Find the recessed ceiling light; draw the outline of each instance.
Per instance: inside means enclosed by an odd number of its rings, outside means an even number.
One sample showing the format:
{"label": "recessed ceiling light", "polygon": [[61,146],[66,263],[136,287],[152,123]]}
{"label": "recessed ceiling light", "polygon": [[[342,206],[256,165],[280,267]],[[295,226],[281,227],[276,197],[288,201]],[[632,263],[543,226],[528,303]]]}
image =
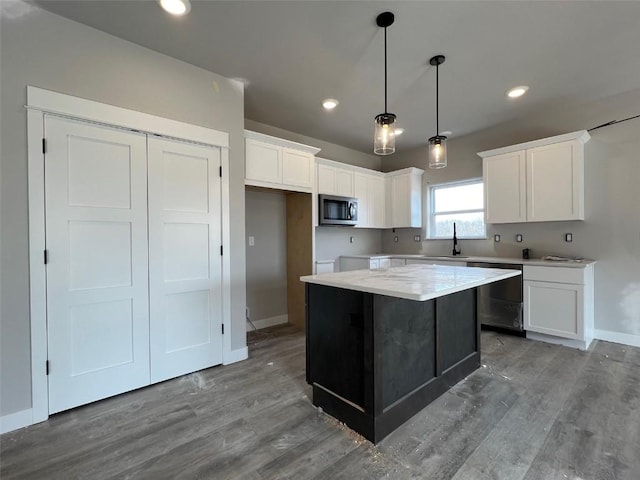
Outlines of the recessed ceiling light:
{"label": "recessed ceiling light", "polygon": [[404,129],[402,128],[396,128],[394,131],[394,135],[397,136],[401,135],[404,131]]}
{"label": "recessed ceiling light", "polygon": [[528,91],[529,87],[524,85],[522,86],[518,86],[513,88],[508,91],[507,91],[506,95],[510,98],[517,98],[523,95]]}
{"label": "recessed ceiling light", "polygon": [[180,16],[185,14],[189,12],[191,8],[190,1],[188,0],[158,0],[158,2],[163,9],[169,13],[173,15]]}
{"label": "recessed ceiling light", "polygon": [[322,104],[325,109],[328,110],[333,110],[339,103],[339,101],[335,99],[329,98],[324,100]]}

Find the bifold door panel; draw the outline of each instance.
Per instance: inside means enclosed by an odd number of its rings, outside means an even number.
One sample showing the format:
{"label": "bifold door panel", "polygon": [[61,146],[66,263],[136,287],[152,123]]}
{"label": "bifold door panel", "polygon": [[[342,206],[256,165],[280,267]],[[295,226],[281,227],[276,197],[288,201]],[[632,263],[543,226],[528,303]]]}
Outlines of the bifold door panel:
{"label": "bifold door panel", "polygon": [[46,241],[49,254],[47,269],[48,352],[51,368],[49,379],[49,412],[53,413],[149,384],[148,256],[147,239],[147,159],[145,135],[86,124],[47,115],[45,124],[47,151],[45,160],[46,196]]}
{"label": "bifold door panel", "polygon": [[221,309],[220,208],[220,149],[155,138],[138,133],[46,115],[45,120],[46,145],[45,163],[47,272],[47,315],[49,374],[49,412],[54,413],[217,364],[222,363]]}
{"label": "bifold door panel", "polygon": [[220,239],[220,158],[219,150],[154,138],[149,138],[149,227],[151,350],[151,382],[157,382],[222,363],[222,341],[221,324],[222,302]]}

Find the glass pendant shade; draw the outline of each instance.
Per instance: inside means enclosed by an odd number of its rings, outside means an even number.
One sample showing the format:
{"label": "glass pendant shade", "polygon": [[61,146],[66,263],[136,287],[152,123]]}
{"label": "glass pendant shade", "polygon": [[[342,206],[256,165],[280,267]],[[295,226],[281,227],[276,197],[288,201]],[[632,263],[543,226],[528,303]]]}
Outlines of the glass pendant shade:
{"label": "glass pendant shade", "polygon": [[387,155],[395,153],[395,129],[396,115],[389,113],[383,113],[385,114],[380,114],[375,117],[374,146],[374,154],[379,155]]}
{"label": "glass pendant shade", "polygon": [[447,148],[446,143],[447,137],[438,135],[428,139],[428,154],[429,168],[434,169],[443,168],[447,166]]}

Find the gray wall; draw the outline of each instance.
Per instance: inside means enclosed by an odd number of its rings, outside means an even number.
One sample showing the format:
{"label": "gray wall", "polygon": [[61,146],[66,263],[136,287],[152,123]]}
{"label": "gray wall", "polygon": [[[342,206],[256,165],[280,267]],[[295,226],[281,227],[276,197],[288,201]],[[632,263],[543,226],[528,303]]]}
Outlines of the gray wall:
{"label": "gray wall", "polygon": [[[23,3],[0,2],[1,13],[0,39],[1,158],[1,212],[2,248],[0,253],[2,280],[0,338],[0,416],[31,408],[29,299],[28,290],[28,233],[26,119],[26,86],[30,85],[228,132],[230,136],[230,168],[231,244],[227,250],[231,258],[232,308],[231,344],[234,350],[246,345],[245,329],[244,166],[243,115],[244,93],[241,85],[217,75],[138,46]],[[219,91],[214,90],[213,82],[217,83]]]}
{"label": "gray wall", "polygon": [[[344,227],[315,227],[316,241],[316,260],[333,260],[342,255],[370,254],[371,253],[382,253],[382,230],[376,229],[363,229]],[[334,266],[338,271],[338,261]],[[350,241],[351,237],[355,240],[352,244]]]}
{"label": "gray wall", "polygon": [[245,193],[246,219],[246,237],[254,236],[256,245],[250,246],[246,241],[246,285],[247,305],[250,309],[250,319],[254,321],[287,314],[287,267],[286,194],[280,191],[256,190],[247,189]]}
{"label": "gray wall", "polygon": [[[487,232],[490,240],[461,240],[462,253],[469,255],[494,255],[520,257],[522,248],[531,248],[535,257],[550,254],[581,256],[597,260],[595,286],[595,317],[596,329],[640,336],[640,213],[640,118],[628,122],[595,130],[585,148],[585,221],[487,225]],[[590,128],[614,119],[626,118],[640,113],[640,89],[584,105],[580,108],[568,111],[549,111],[459,138],[451,139],[449,146],[449,166],[442,171],[425,171],[426,180],[437,183],[459,179],[481,176],[481,161],[476,152],[559,134]],[[421,252],[433,254],[449,254],[451,241],[425,241],[420,244],[412,242],[413,235],[422,233],[420,229],[396,230],[400,241],[395,244],[391,230],[383,233],[383,250],[393,252]],[[393,159],[393,170],[400,161],[407,165],[423,166],[423,151],[417,150]],[[565,243],[563,235],[568,232],[573,233],[573,243]],[[496,244],[491,240],[494,233],[501,234],[502,241]],[[515,236],[518,232],[524,236],[524,243],[515,243]],[[384,159],[383,169],[391,165],[391,160]]]}

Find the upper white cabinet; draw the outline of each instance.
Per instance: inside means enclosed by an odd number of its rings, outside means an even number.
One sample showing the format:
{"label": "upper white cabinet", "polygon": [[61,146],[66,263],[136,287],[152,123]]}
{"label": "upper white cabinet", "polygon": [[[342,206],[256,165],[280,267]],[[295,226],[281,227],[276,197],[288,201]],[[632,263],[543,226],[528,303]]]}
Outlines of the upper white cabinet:
{"label": "upper white cabinet", "polygon": [[505,223],[580,220],[584,220],[584,144],[591,138],[586,130],[478,153],[483,159],[483,171],[485,194],[485,223]]}
{"label": "upper white cabinet", "polygon": [[422,182],[423,170],[414,167],[387,173],[386,184],[387,212],[386,228],[418,227],[422,227]]}
{"label": "upper white cabinet", "polygon": [[354,197],[354,171],[334,164],[338,163],[322,159],[319,159],[317,172],[318,178],[318,194],[325,194],[349,197]]}
{"label": "upper white cabinet", "polygon": [[315,179],[315,156],[319,149],[305,145],[250,131],[245,131],[246,150],[245,155],[245,184],[255,186],[312,193]]}
{"label": "upper white cabinet", "polygon": [[358,200],[358,222],[357,227],[364,228],[385,228],[385,205],[384,174],[379,172],[369,173],[363,173],[359,172],[354,172],[354,195]]}
{"label": "upper white cabinet", "polygon": [[358,198],[358,222],[355,228],[375,228],[420,227],[422,223],[422,180],[423,170],[411,168],[385,173],[320,158],[316,158],[317,168],[317,193]]}

